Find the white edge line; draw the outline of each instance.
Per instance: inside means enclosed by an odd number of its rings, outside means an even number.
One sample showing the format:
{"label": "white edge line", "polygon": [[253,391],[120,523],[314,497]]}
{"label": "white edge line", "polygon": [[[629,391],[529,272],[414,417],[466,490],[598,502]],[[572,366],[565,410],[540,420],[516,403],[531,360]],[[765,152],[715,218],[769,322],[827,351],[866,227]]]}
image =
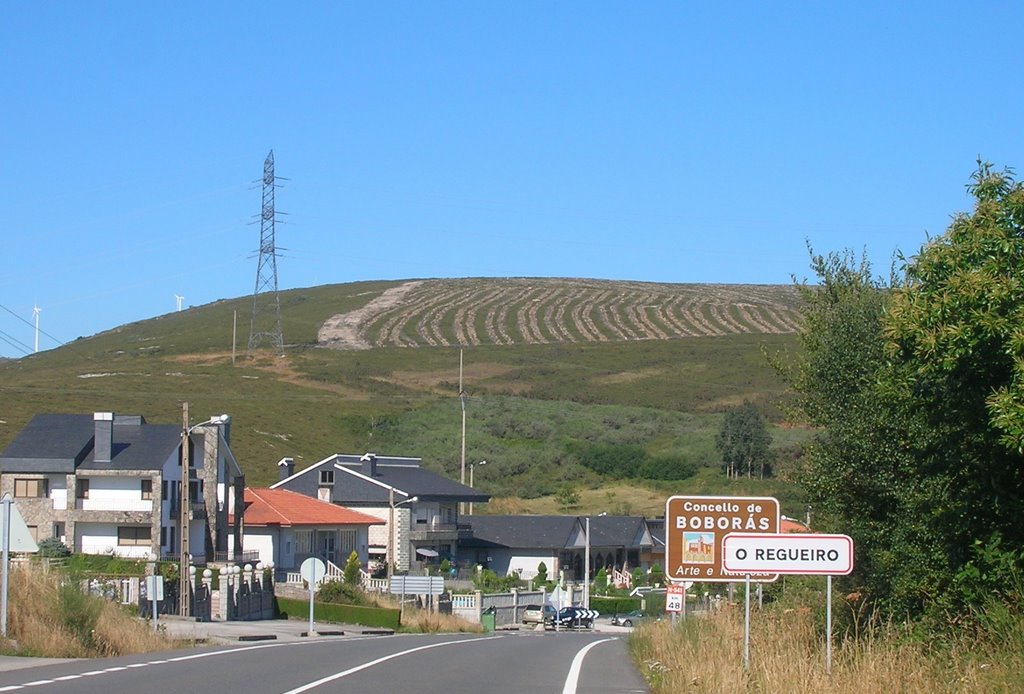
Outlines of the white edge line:
{"label": "white edge line", "polygon": [[405,655],[434,648],[471,642],[478,642],[504,637],[498,636],[464,639],[421,646],[391,654],[335,674],[320,679],[286,692],[283,694],[300,694],[304,692],[379,664]]}
{"label": "white edge line", "polygon": [[590,643],[579,651],[574,658],[572,663],[561,694],[576,694],[579,676],[581,671],[584,658],[589,651],[596,646],[602,643],[618,640],[614,638],[608,638]]}

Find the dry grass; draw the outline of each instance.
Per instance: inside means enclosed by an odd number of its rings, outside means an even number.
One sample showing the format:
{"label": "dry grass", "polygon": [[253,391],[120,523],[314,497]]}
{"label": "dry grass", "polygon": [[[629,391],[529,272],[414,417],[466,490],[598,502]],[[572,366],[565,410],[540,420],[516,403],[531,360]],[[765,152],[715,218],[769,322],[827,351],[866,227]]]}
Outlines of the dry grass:
{"label": "dry grass", "polygon": [[31,567],[12,567],[9,577],[9,636],[18,643],[16,650],[11,643],[4,644],[4,652],[41,657],[81,658],[113,656],[174,649],[176,644],[151,630],[149,625],[121,607],[104,599],[81,595],[73,583],[62,584],[63,573]]}
{"label": "dry grass", "polygon": [[[832,675],[826,673],[824,635],[815,626],[813,617],[807,610],[769,611],[752,615],[750,665],[746,673],[743,667],[743,610],[733,608],[680,624],[675,629],[667,622],[647,624],[635,631],[629,643],[635,661],[656,694],[671,692],[830,692],[859,693],[1019,691],[1019,676],[1011,670],[1016,659],[980,658],[968,648],[945,648],[940,656],[892,629],[880,629],[875,633],[833,644]],[[1020,650],[1020,643],[1010,649]]]}
{"label": "dry grass", "polygon": [[407,607],[402,620],[402,631],[406,632],[429,633],[450,633],[459,632],[482,633],[483,629],[481,625],[469,622],[457,616],[434,613],[417,609],[411,609]]}

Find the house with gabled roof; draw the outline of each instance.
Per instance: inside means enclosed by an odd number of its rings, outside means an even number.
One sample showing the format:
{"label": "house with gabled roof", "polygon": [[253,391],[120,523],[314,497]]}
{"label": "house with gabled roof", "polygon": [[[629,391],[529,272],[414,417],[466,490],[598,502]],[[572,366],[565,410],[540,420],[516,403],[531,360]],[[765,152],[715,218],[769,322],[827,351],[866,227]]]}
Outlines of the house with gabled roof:
{"label": "house with gabled roof", "polygon": [[491,499],[489,495],[422,467],[420,458],[368,455],[335,454],[295,473],[291,457],[279,461],[280,479],[270,489],[284,489],[353,509],[384,521],[384,525],[370,527],[368,553],[371,559],[383,562],[391,560],[395,571],[407,571],[421,563],[432,563],[442,558],[455,558],[460,541],[470,533],[466,518],[459,515],[459,505],[465,503],[484,503]]}
{"label": "house with gabled roof", "polygon": [[567,580],[583,580],[587,542],[587,530],[589,526],[590,577],[602,567],[626,572],[639,566],[647,570],[642,558],[656,545],[643,516],[589,516],[575,516],[553,515],[479,515],[468,518],[472,535],[460,543],[459,562],[489,568],[500,575],[517,574],[525,579],[534,578],[539,562],[544,562],[550,578],[556,578],[563,570]]}
{"label": "house with gabled roof", "polygon": [[247,550],[259,552],[259,560],[281,572],[297,571],[305,559],[315,557],[342,567],[354,550],[363,566],[367,564],[369,543],[368,532],[370,527],[384,524],[383,520],[348,508],[285,489],[259,488],[245,488],[244,534]]}
{"label": "house with gabled roof", "polygon": [[241,528],[228,525],[228,514],[236,494],[240,505],[245,478],[230,448],[230,418],[222,415],[190,428],[186,493],[182,494],[182,430],[181,426],[149,424],[142,416],[99,412],[92,414],[36,414],[0,454],[0,493],[11,493],[36,540],[55,537],[76,552],[146,558],[153,554],[166,557],[180,557],[182,504],[188,504],[189,551],[196,564],[214,560],[227,554],[229,534],[235,537],[235,546],[241,548]]}

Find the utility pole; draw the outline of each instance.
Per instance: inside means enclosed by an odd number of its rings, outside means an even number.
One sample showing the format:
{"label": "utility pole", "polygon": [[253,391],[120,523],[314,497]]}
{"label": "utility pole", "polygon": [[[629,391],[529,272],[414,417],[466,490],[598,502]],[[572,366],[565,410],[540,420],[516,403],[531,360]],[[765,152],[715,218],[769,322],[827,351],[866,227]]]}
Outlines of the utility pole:
{"label": "utility pole", "polygon": [[[461,474],[460,481],[464,486],[466,482],[466,419],[465,392],[463,388],[463,351],[460,347],[459,386],[459,395],[461,406],[462,415],[461,438]],[[465,510],[465,502],[460,502],[459,512],[460,516],[464,514]]]}
{"label": "utility pole", "polygon": [[189,573],[189,557],[190,547],[189,538],[190,500],[190,461],[191,463],[189,432],[189,414],[188,403],[184,402],[182,416],[181,469],[180,520],[179,599],[179,614],[184,617],[189,615],[190,590]]}

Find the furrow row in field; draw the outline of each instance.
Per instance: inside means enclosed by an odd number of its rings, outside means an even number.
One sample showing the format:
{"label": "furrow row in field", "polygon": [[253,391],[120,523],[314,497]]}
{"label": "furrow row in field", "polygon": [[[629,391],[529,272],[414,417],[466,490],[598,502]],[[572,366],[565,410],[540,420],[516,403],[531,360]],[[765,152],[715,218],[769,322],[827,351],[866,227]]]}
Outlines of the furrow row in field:
{"label": "furrow row in field", "polygon": [[358,311],[333,316],[320,328],[319,343],[344,348],[379,346],[409,347],[494,344],[499,345],[650,340],[743,333],[779,334],[797,331],[801,323],[797,293],[767,286],[681,285],[511,278],[498,284],[476,280],[425,280],[406,283],[390,290]]}
{"label": "furrow row in field", "polygon": [[477,345],[482,344],[477,332],[477,315],[483,308],[503,294],[504,289],[499,288],[486,291],[481,291],[479,300],[473,297],[464,305],[459,307],[454,317],[456,340],[463,345]]}

